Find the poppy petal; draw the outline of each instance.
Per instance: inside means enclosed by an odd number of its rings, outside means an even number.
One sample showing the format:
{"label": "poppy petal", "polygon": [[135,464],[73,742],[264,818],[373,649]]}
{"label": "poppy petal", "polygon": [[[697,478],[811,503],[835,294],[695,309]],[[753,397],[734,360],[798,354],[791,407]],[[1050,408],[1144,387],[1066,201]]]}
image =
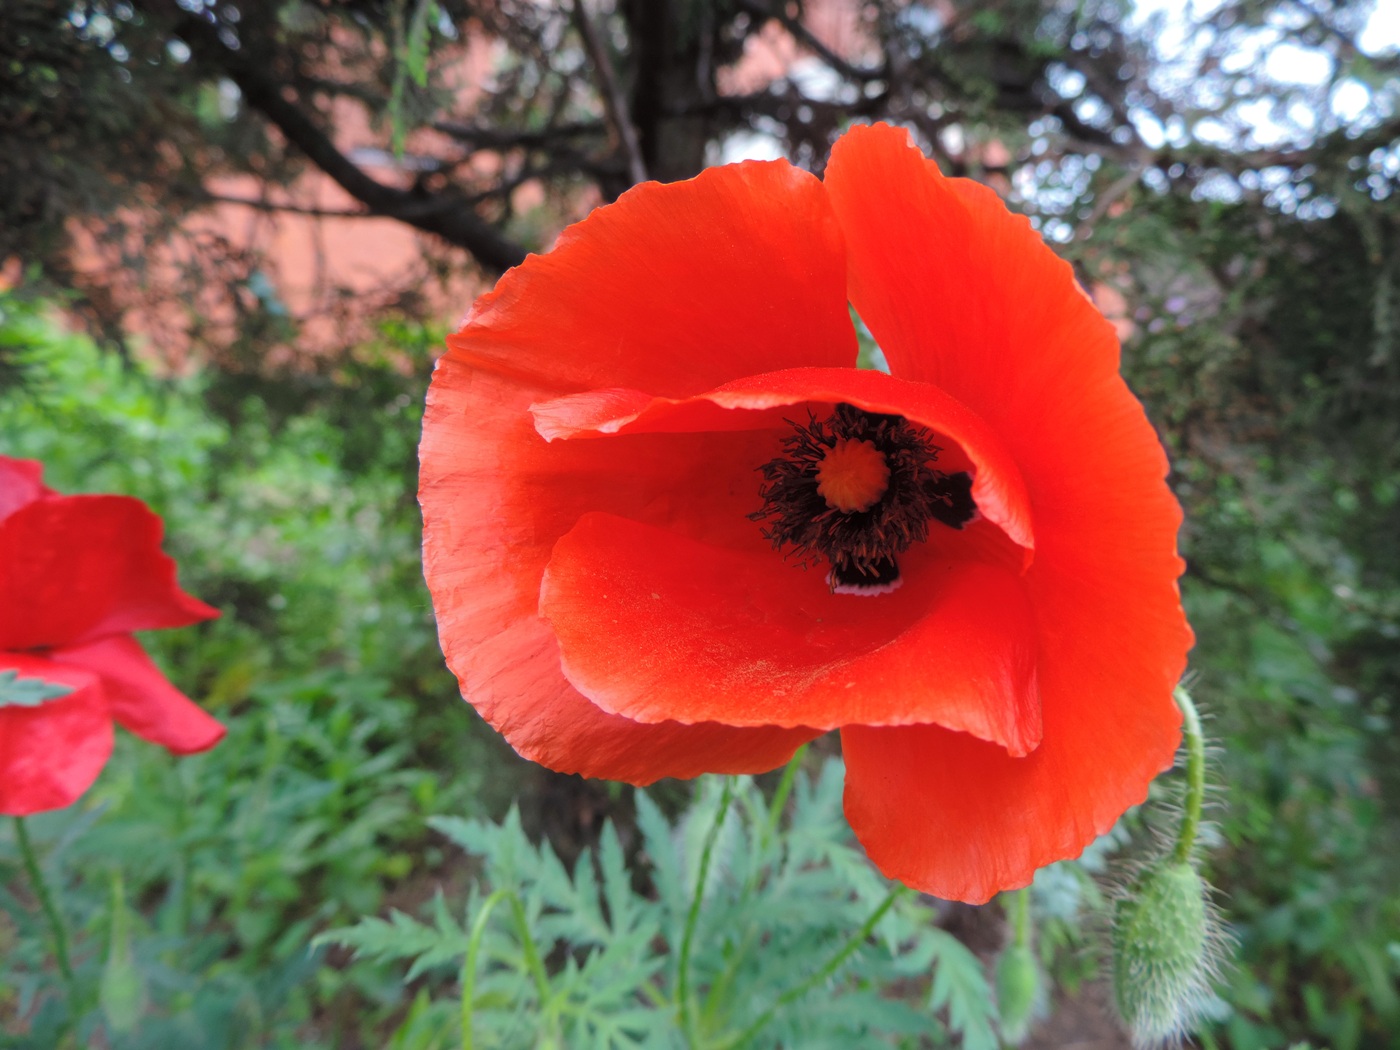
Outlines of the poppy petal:
{"label": "poppy petal", "polygon": [[0,522],[0,646],[16,650],[76,645],[107,635],[142,629],[182,626],[219,615],[217,611],[183,592],[176,582],[175,563],[161,552],[162,520],[138,500],[120,495],[51,496],[29,503]]}
{"label": "poppy petal", "polygon": [[589,514],[556,545],[541,590],[541,611],[558,637],[565,674],[580,691],[604,709],[640,721],[720,722],[738,726],[782,725],[833,728],[853,722],[888,725],[933,722],[996,742],[1015,754],[1025,754],[1039,742],[1040,724],[1035,682],[1035,641],[1030,613],[1018,576],[1002,567],[962,560],[908,559],[904,585],[891,594],[869,597],[834,594],[820,572],[803,572],[771,550],[741,551],[709,545],[614,515]]}
{"label": "poppy petal", "polygon": [[14,459],[9,457],[0,456],[0,521],[22,507],[40,498],[50,491],[42,483],[42,465],[39,461]]}
{"label": "poppy petal", "polygon": [[719,724],[641,723],[603,711],[578,692],[560,672],[558,645],[547,625],[537,619],[523,619],[452,662],[462,682],[463,693],[520,755],[559,772],[616,780],[644,786],[664,777],[691,778],[707,772],[752,773],[767,771],[785,763],[798,747],[824,732],[820,729],[771,727],[739,728]]}
{"label": "poppy petal", "polygon": [[73,693],[32,706],[7,705],[0,708],[0,813],[21,816],[69,806],[89,788],[107,761],[113,747],[113,733],[101,682],[88,672],[24,654],[0,652],[0,669],[16,671],[21,679],[36,679],[73,688]]}
{"label": "poppy petal", "polygon": [[224,737],[226,728],[175,688],[145,652],[137,640],[128,635],[106,637],[84,645],[53,650],[48,655],[55,662],[88,670],[100,677],[112,717],[127,730],[180,756],[210,749]]}
{"label": "poppy petal", "polygon": [[[1029,551],[1034,543],[1029,503],[1020,472],[994,432],[972,411],[929,383],[913,383],[871,370],[795,368],[731,381],[711,391],[684,399],[654,397],[632,390],[589,391],[531,405],[538,430],[549,440],[617,434],[681,433],[781,426],[785,408],[804,403],[832,404],[846,402],[872,412],[899,415],[924,426],[956,445],[968,459],[974,473],[972,496],[983,516],[998,525],[1012,541]],[[737,470],[759,465],[753,464],[736,464]]]}
{"label": "poppy petal", "polygon": [[1024,578],[1040,637],[1039,683],[1044,723],[1044,741],[1034,754],[1021,760],[934,727],[893,730],[852,727],[842,733],[848,761],[847,813],[881,870],[939,895],[980,902],[998,890],[1028,882],[1035,867],[1076,854],[1146,792],[1148,781],[1170,763],[1179,738],[1179,714],[1170,696],[1192,641],[1176,585],[1183,565],[1175,550],[1181,512],[1164,480],[1167,466],[1161,443],[1119,374],[1116,335],[1036,232],[984,186],[941,176],[898,129],[879,126],[854,129],[835,147],[825,180],[848,241],[852,301],[887,355],[893,373],[938,385],[978,414],[999,437],[1022,474],[1035,522],[1036,555]]}
{"label": "poppy petal", "polygon": [[[639,723],[603,712],[576,691],[561,672],[557,640],[537,612],[541,579],[555,541],[592,509],[685,523],[711,534],[726,527],[756,535],[753,525],[725,501],[699,438],[683,435],[661,441],[587,441],[546,443],[534,429],[528,407],[547,392],[518,378],[478,370],[453,351],[440,359],[429,394],[421,447],[420,499],[424,515],[424,570],[433,598],[442,648],[467,700],[525,757],[559,771],[644,784],[666,776],[691,777],[706,771],[759,772],[780,765],[819,730]],[[744,450],[751,460],[759,454],[757,446]],[[750,443],[751,435],[738,434],[731,439]]]}
{"label": "poppy petal", "polygon": [[[1173,703],[1161,700],[1153,687],[1125,696],[1117,691],[1133,682],[1126,674],[1108,687],[1099,681],[1063,680],[1073,669],[1064,663],[1048,668],[1041,663],[1044,733],[1039,748],[1020,759],[972,737],[935,726],[890,727],[847,726],[841,732],[846,771],[845,808],[847,819],[873,862],[885,875],[934,896],[980,905],[1000,891],[1028,885],[1038,867],[1078,855],[1093,839],[1109,830],[1126,809],[1145,800],[1151,779],[1171,766],[1179,738],[1180,715]],[[1125,664],[1142,662],[1126,646],[1114,644]]]}
{"label": "poppy petal", "polygon": [[853,129],[835,146],[825,181],[848,238],[852,301],[879,341],[895,374],[937,385],[984,419],[1019,468],[1035,514],[1038,555],[1074,559],[1102,577],[1119,581],[1130,610],[1144,609],[1149,620],[1174,619],[1175,629],[1158,641],[1179,648],[1190,643],[1175,584],[1183,566],[1175,551],[1181,512],[1164,481],[1168,466],[1163,448],[1140,406],[1118,374],[1119,356],[1115,332],[1075,283],[1070,266],[1052,252],[1024,217],[1012,215],[990,189],[965,180],[943,178],[899,129],[877,125]]}
{"label": "poppy petal", "polygon": [[880,124],[853,128],[834,145],[824,181],[847,241],[851,300],[884,353],[893,374],[938,385],[984,417],[995,429],[1040,435],[1042,440],[1056,439],[1056,430],[1039,427],[1045,410],[1065,411],[1086,375],[1117,374],[1118,344],[1113,329],[1076,285],[1071,267],[1050,249],[1024,216],[1012,214],[991,189],[968,180],[946,178],[912,143],[906,131]]}
{"label": "poppy petal", "polygon": [[841,235],[819,180],[785,162],[750,162],[711,169],[684,183],[639,185],[564,232],[552,252],[531,258],[505,275],[493,291],[477,300],[461,331],[447,340],[452,353],[478,368],[513,374],[555,393],[606,387],[632,387],[666,395],[684,395],[711,387],[737,375],[801,365],[854,366],[857,346],[846,303],[846,271]]}

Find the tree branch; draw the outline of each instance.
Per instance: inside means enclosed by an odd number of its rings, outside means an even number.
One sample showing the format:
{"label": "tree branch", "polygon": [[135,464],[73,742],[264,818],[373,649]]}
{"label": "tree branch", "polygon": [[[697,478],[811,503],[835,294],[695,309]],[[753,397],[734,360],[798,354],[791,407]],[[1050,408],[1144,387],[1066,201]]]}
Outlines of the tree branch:
{"label": "tree branch", "polygon": [[583,0],[574,0],[574,14],[576,23],[589,57],[597,72],[602,96],[609,121],[617,135],[626,156],[629,176],[634,184],[647,181],[647,172],[642,156],[637,132],[629,117],[627,102],[618,85],[609,59],[586,12]]}
{"label": "tree branch", "polygon": [[284,86],[263,73],[273,63],[256,60],[246,52],[246,39],[239,51],[229,48],[218,29],[209,20],[184,12],[175,0],[148,0],[148,4],[169,20],[173,32],[186,42],[195,58],[214,67],[237,84],[247,104],[271,122],[297,149],[375,215],[397,219],[469,251],[483,266],[499,272],[523,262],[526,252],[474,212],[456,191],[441,191],[428,197],[379,182],[352,162],[298,105],[284,96]]}
{"label": "tree branch", "polygon": [[318,218],[365,218],[369,213],[365,211],[338,209],[328,209],[260,199],[221,194],[205,190],[199,192],[197,200],[209,203],[238,205],[265,212],[286,213]]}
{"label": "tree branch", "polygon": [[450,120],[437,120],[431,125],[435,130],[478,148],[499,149],[548,147],[556,141],[597,135],[604,136],[607,132],[607,126],[599,121],[563,123],[535,130],[508,130],[478,126]]}

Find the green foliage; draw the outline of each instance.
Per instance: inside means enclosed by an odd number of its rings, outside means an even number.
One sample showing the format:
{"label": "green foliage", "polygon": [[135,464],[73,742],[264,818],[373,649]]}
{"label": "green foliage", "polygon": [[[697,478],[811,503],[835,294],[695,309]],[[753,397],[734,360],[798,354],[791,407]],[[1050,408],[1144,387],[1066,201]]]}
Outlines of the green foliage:
{"label": "green foliage", "polygon": [[11,670],[0,671],[0,706],[36,707],[48,701],[61,698],[72,693],[74,687],[33,678],[19,679],[18,672]]}
{"label": "green foliage", "polygon": [[712,1047],[899,1045],[947,1045],[953,1037],[970,1050],[995,1049],[995,1010],[983,963],[958,940],[936,926],[932,908],[904,897],[871,870],[840,817],[842,766],[828,759],[813,778],[798,773],[784,822],[781,793],[769,802],[750,779],[704,784],[690,807],[670,821],[646,793],[636,792],[636,859],[630,866],[615,824],[604,825],[596,848],[583,851],[569,871],[547,843],[532,844],[513,809],[502,823],[439,817],[433,826],[481,863],[481,876],[468,897],[463,921],[439,896],[422,920],[398,913],[326,935],[364,957],[408,963],[405,981],[438,974],[440,989],[457,988],[461,1008],[445,998],[438,1003],[445,1033],[457,1022],[471,1025],[469,1038],[487,1046]]}
{"label": "green foliage", "polygon": [[[62,914],[72,928],[76,996],[67,996],[50,965],[49,939],[8,831],[0,827],[0,1045],[46,1050],[74,1037],[115,1047],[223,1050],[258,1045],[316,1048],[378,1038],[376,1031],[397,1008],[398,987],[382,969],[366,964],[335,968],[307,946],[315,932],[378,910],[391,889],[412,898],[412,879],[442,859],[429,840],[428,816],[469,811],[491,796],[480,757],[488,754],[441,663],[418,569],[418,519],[411,499],[414,415],[400,398],[412,380],[358,372],[378,393],[352,408],[313,401],[278,419],[258,400],[221,394],[225,418],[207,411],[213,381],[159,380],[98,353],[89,341],[64,334],[31,305],[0,299],[0,342],[20,346],[32,382],[0,391],[0,445],[6,454],[41,458],[47,483],[58,490],[125,492],[147,500],[167,521],[166,547],[178,560],[182,584],[224,611],[219,621],[141,639],[178,685],[226,722],[229,736],[209,753],[177,759],[122,732],[100,780],[76,807],[30,819]],[[496,772],[492,784],[509,792],[511,779]]]}

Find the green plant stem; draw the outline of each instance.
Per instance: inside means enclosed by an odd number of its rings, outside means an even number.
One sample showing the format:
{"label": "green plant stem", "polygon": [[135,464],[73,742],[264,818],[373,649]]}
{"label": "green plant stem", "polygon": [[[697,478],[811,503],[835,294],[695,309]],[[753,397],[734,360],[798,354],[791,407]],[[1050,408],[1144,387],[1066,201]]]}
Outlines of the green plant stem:
{"label": "green plant stem", "polygon": [[1195,844],[1203,808],[1206,778],[1204,738],[1197,709],[1186,690],[1179,687],[1173,695],[1184,717],[1183,733],[1187,750],[1187,782],[1183,818],[1172,859],[1178,863],[1189,862]]}
{"label": "green plant stem", "polygon": [[67,988],[75,1013],[78,1001],[76,984],[69,959],[67,931],[41,870],[23,817],[15,816],[16,835],[23,863],[50,928],[53,940],[56,960]]}
{"label": "green plant stem", "polygon": [[766,826],[765,839],[769,839],[776,832],[788,799],[794,786],[796,776],[810,744],[803,744],[795,752],[785,767],[769,808]]}
{"label": "green plant stem", "polygon": [[511,891],[509,898],[513,918],[524,953],[526,965],[534,979],[540,1002],[541,1013],[547,1017],[552,1029],[554,1022],[554,1006],[551,995],[548,975],[532,935],[523,903],[518,895]]}
{"label": "green plant stem", "polygon": [[830,978],[852,954],[864,944],[880,921],[902,896],[910,892],[907,886],[895,883],[875,910],[862,925],[828,961],[824,966],[798,985],[785,992],[754,1022],[733,1040],[724,1045],[728,1048],[742,1047],[752,1041],[772,1019],[778,1010],[804,996],[815,987]]}
{"label": "green plant stem", "polygon": [[733,797],[733,779],[726,776],[716,815],[704,841],[697,878],[683,933],[678,963],[677,1000],[682,1035],[688,1047],[696,1046],[695,1019],[689,984],[690,961],[694,936],[698,921],[715,845]]}
{"label": "green plant stem", "polygon": [[462,973],[461,1025],[463,1050],[474,1050],[473,1020],[476,976],[480,946],[483,939],[487,923],[496,906],[505,898],[512,895],[512,890],[501,889],[494,892],[484,901],[473,922],[469,938]]}
{"label": "green plant stem", "polygon": [[1030,919],[1030,887],[1025,887],[1004,895],[1007,914],[1013,933],[1013,943],[1017,946],[1030,946],[1032,925]]}
{"label": "green plant stem", "polygon": [[[555,1021],[556,1005],[551,994],[548,975],[531,932],[527,915],[520,897],[513,890],[502,888],[489,895],[483,902],[471,926],[462,973],[462,998],[460,1009],[463,1050],[472,1050],[474,1043],[473,1022],[476,975],[480,948],[490,916],[498,904],[504,900],[510,903],[513,922],[523,950],[525,965],[536,985],[540,1013],[546,1017],[551,1028]],[[556,1045],[557,1035],[550,1043],[541,1045]]]}

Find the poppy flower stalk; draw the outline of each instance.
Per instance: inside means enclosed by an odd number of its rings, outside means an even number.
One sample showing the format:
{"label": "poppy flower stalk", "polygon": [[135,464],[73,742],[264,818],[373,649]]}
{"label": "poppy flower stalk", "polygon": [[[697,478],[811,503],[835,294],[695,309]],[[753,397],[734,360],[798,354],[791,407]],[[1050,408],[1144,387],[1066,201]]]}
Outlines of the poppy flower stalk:
{"label": "poppy flower stalk", "polygon": [[[564,232],[554,249],[515,268],[475,304],[434,370],[420,446],[425,568],[445,654],[466,698],[525,757],[564,772],[631,782],[774,769],[815,736],[839,729],[846,768],[845,813],[872,860],[886,875],[938,896],[976,902],[1028,883],[1035,868],[1080,853],[1173,762],[1181,719],[1171,697],[1191,642],[1177,587],[1179,507],[1165,484],[1166,456],[1141,407],[1119,376],[1116,334],[1040,236],[984,186],[943,176],[896,127],[856,126],[837,141],[822,180],[781,161],[720,166],[682,184],[642,184]],[[859,369],[851,306],[880,344],[890,373]]]}

